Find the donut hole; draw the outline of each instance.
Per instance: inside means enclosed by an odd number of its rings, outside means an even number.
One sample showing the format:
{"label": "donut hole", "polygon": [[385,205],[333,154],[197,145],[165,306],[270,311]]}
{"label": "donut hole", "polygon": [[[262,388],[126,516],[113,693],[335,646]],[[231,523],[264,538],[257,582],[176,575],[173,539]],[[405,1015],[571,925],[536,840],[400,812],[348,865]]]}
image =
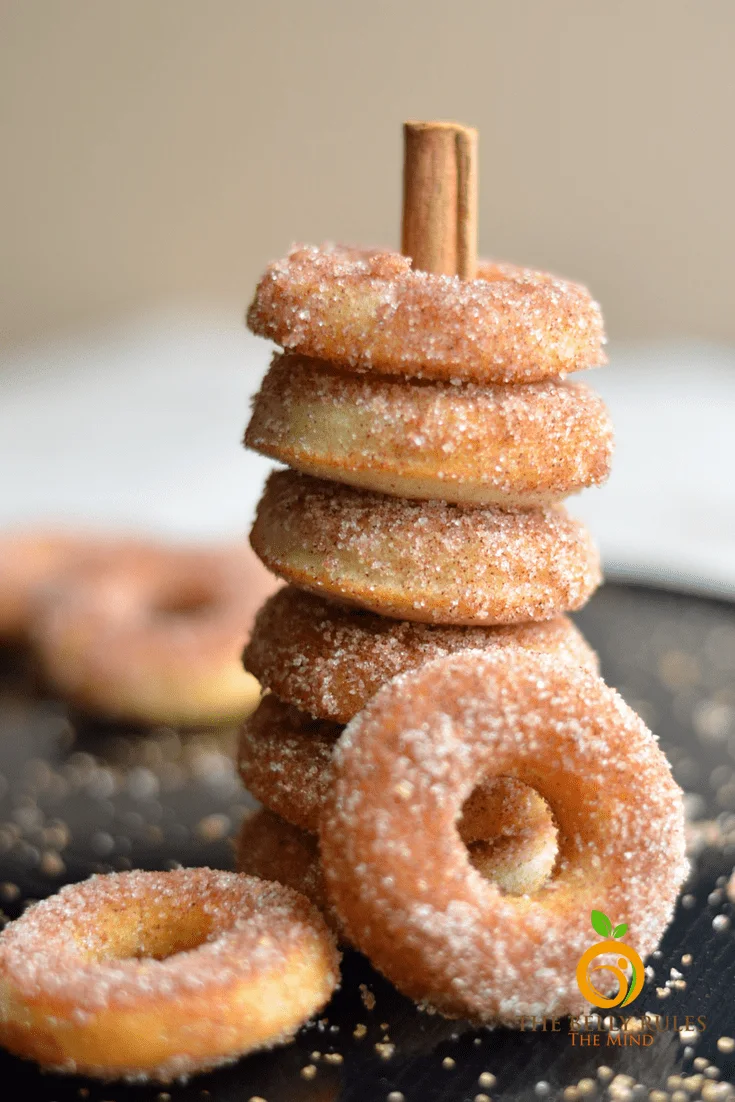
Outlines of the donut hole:
{"label": "donut hole", "polygon": [[558,854],[558,833],[551,809],[545,799],[531,786],[512,777],[500,777],[486,780],[477,785],[465,802],[457,825],[460,836],[466,846],[470,863],[486,879],[493,882],[505,893],[514,895],[527,894],[540,890],[551,877]]}
{"label": "donut hole", "polygon": [[152,960],[161,961],[198,948],[208,940],[212,931],[212,917],[194,907],[188,907],[184,910],[156,907],[142,911],[134,907],[127,910],[117,911],[109,923],[99,917],[95,926],[95,935],[90,955],[95,961],[114,960]]}
{"label": "donut hole", "polygon": [[153,605],[152,612],[155,617],[168,618],[193,618],[209,614],[216,605],[216,598],[212,591],[198,585],[191,585],[161,595],[159,599]]}

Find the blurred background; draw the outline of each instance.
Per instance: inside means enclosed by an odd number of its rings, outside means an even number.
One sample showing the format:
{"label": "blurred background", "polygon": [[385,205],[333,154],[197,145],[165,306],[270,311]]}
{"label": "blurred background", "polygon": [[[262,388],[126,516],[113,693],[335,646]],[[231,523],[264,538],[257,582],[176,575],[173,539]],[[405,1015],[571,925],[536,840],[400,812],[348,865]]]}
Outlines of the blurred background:
{"label": "blurred background", "polygon": [[480,244],[483,253],[551,269],[587,283],[603,305],[611,340],[611,367],[589,377],[610,403],[620,434],[617,467],[610,485],[579,500],[601,542],[608,570],[658,574],[682,584],[735,589],[735,502],[730,484],[735,416],[735,218],[732,210],[735,146],[730,137],[735,75],[732,59],[735,7],[729,0],[621,0],[605,5],[576,0],[375,1],[368,6],[328,0],[259,4],[246,0],[0,0],[0,242],[0,464],[9,474],[0,497],[0,522],[52,517],[141,526],[178,535],[231,535],[245,530],[265,467],[238,448],[249,399],[267,363],[268,349],[245,333],[241,318],[260,270],[296,240],[398,244],[403,118],[456,118],[480,129]]}

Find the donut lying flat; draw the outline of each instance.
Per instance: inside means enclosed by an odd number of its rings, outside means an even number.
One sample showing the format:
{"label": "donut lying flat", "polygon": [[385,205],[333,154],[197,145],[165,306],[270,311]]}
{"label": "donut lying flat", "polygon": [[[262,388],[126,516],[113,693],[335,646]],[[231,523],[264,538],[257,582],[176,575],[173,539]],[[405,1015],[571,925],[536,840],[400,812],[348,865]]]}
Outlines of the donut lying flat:
{"label": "donut lying flat", "polygon": [[480,261],[476,280],[465,280],[413,270],[410,259],[389,250],[368,250],[327,245],[295,247],[287,257],[270,265],[260,281],[246,319],[251,330],[292,351],[362,370],[439,379],[466,379],[482,382],[529,382],[558,376],[606,362],[603,348],[605,340],[600,310],[585,288],[541,272],[488,261]]}
{"label": "donut lying flat", "polygon": [[342,936],[339,919],[327,899],[319,857],[317,836],[294,826],[278,815],[264,808],[245,818],[235,842],[235,858],[238,871],[245,874],[277,881],[303,894],[323,913],[326,922],[338,936]]}
{"label": "donut lying flat", "polygon": [[434,658],[465,649],[491,650],[512,646],[553,653],[598,672],[598,660],[595,652],[568,618],[561,616],[544,622],[496,627],[448,627],[387,619],[363,610],[348,607],[288,585],[269,598],[258,613],[243,659],[246,668],[261,684],[283,700],[316,717],[346,724],[388,679]]}
{"label": "donut lying flat", "polygon": [[[316,834],[332,780],[332,756],[343,729],[340,725],[314,719],[268,694],[242,726],[238,750],[238,768],[245,787],[268,808],[292,825]],[[536,834],[553,821],[543,800],[530,788],[508,776],[480,786],[470,794],[463,807],[458,829],[463,840],[468,844],[494,842],[503,837]],[[476,850],[480,859],[483,851],[481,847]]]}
{"label": "donut lying flat", "polygon": [[61,530],[31,530],[10,531],[0,537],[0,639],[8,642],[26,639],[31,629],[35,604],[39,592],[63,572],[86,563],[98,563],[108,561],[110,557],[122,549],[128,554],[141,545],[130,539],[114,539]]}
{"label": "donut lying flat", "polygon": [[289,1040],[302,1023],[327,1002],[339,979],[339,954],[319,912],[302,896],[282,885],[202,868],[164,872],[135,872],[100,876],[62,889],[58,894],[30,908],[0,934],[0,1043],[15,1053],[55,1071],[112,1079],[170,1081],[226,1063],[249,1051]]}
{"label": "donut lying flat", "polygon": [[294,355],[277,356],[254,401],[252,417],[245,436],[246,446],[305,473],[408,499],[434,499],[473,504],[526,507],[547,504],[606,480],[612,453],[612,427],[602,399],[582,384],[551,382],[511,386],[456,385],[363,374],[346,374],[323,362]]}
{"label": "donut lying flat", "polygon": [[587,530],[560,506],[526,511],[504,511],[488,507],[466,508],[441,502],[411,502],[316,479],[291,471],[277,471],[269,477],[251,534],[251,545],[268,568],[291,583],[398,619],[449,624],[506,624],[550,619],[559,613],[581,607],[600,582],[599,558]]}
{"label": "donut lying flat", "polygon": [[342,728],[337,724],[315,719],[269,694],[264,697],[254,712],[244,723],[241,729],[238,750],[238,768],[243,783],[257,799],[292,824],[308,831],[315,832],[331,778],[331,757]]}
{"label": "donut lying flat", "polygon": [[196,725],[233,722],[251,712],[261,695],[257,681],[243,669],[240,659],[258,605],[277,585],[247,549],[181,550],[147,547],[114,553],[107,561],[82,564],[47,587],[37,604],[33,634],[44,673],[52,684],[78,707],[112,718],[146,724]]}
{"label": "donut lying flat", "polygon": [[[576,964],[590,945],[590,911],[597,908],[629,928],[625,939],[644,959],[656,946],[669,921],[686,870],[683,801],[667,761],[642,721],[602,679],[551,656],[510,651],[491,655],[468,652],[439,659],[389,682],[347,727],[332,758],[333,780],[320,821],[320,850],[328,894],[352,942],[408,996],[432,1004],[447,1015],[518,1025],[519,1015],[561,1017],[587,1008],[576,980]],[[549,885],[528,897],[504,895],[471,865],[456,826],[465,801],[478,782],[509,775],[531,786],[548,802],[558,827],[559,858]]]}
{"label": "donut lying flat", "polygon": [[[235,843],[236,867],[242,873],[279,882],[305,895],[323,913],[326,922],[342,941],[347,941],[339,919],[327,896],[319,854],[317,836],[293,825],[265,808],[245,818]],[[516,833],[503,833],[488,841],[476,841],[468,846],[469,859],[482,875],[496,883],[501,890],[518,895],[538,890],[548,878],[553,868],[556,851],[556,831],[544,802],[538,799],[525,802],[526,818],[520,818],[522,804],[520,800],[515,804],[519,817],[514,822],[506,818],[502,829]],[[516,792],[508,792],[506,798],[516,799]]]}

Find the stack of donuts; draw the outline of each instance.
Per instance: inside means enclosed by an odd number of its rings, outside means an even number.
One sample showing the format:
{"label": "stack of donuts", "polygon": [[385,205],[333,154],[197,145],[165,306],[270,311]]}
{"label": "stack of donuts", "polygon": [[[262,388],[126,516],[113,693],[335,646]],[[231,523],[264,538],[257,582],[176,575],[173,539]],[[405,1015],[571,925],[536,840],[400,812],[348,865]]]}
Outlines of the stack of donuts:
{"label": "stack of donuts", "polygon": [[575,979],[576,964],[598,954],[605,962],[598,1006],[628,1005],[643,984],[642,960],[626,979],[615,938],[590,948],[590,911],[614,915],[616,934],[630,930],[642,958],[657,946],[686,871],[682,794],[652,733],[600,676],[596,656],[565,614],[582,606],[600,582],[599,560],[587,530],[564,509],[563,498],[606,479],[612,454],[612,427],[600,398],[567,375],[605,360],[600,309],[583,287],[537,271],[476,260],[476,134],[455,124],[408,123],[405,132],[403,252],[337,247],[297,247],[263,274],[248,314],[249,328],[280,346],[255,400],[244,443],[287,467],[270,475],[251,532],[251,545],[264,564],[287,583],[259,611],[243,661],[266,693],[242,729],[238,762],[243,782],[265,806],[241,827],[237,859],[241,871],[282,881],[312,898],[343,943],[355,945],[406,995],[449,1016],[519,1026],[523,1015],[563,1016],[589,1008],[590,975]]}
{"label": "stack of donuts", "polygon": [[[315,837],[331,781],[332,752],[345,726],[388,680],[435,659],[469,649],[484,652],[544,652],[596,672],[597,657],[564,613],[582,606],[601,580],[597,554],[587,531],[567,513],[560,499],[607,478],[612,452],[612,428],[602,400],[583,384],[563,381],[567,373],[604,360],[601,313],[585,289],[537,271],[481,262],[476,280],[464,281],[419,271],[400,253],[328,247],[300,247],[265,271],[247,317],[251,330],[280,344],[255,401],[245,444],[289,467],[270,475],[250,537],[264,565],[289,582],[262,607],[244,655],[245,666],[268,692],[242,730],[238,761],[243,782],[265,807],[243,826],[238,848],[241,870],[277,878],[307,893],[340,925],[325,896]],[[556,828],[546,803],[533,791],[507,777],[477,788],[464,808],[459,828],[474,866],[512,892],[531,892],[549,877],[556,854]]]}

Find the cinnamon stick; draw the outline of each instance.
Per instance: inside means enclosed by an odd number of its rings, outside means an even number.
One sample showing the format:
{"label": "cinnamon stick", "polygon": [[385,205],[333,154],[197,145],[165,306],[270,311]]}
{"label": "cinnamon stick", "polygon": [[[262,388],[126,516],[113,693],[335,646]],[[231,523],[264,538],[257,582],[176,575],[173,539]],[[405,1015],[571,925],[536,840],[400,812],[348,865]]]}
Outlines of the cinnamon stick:
{"label": "cinnamon stick", "polygon": [[425,271],[471,279],[475,277],[477,264],[477,130],[454,123],[432,122],[405,122],[404,127],[404,155],[402,253],[412,258],[415,267]]}

